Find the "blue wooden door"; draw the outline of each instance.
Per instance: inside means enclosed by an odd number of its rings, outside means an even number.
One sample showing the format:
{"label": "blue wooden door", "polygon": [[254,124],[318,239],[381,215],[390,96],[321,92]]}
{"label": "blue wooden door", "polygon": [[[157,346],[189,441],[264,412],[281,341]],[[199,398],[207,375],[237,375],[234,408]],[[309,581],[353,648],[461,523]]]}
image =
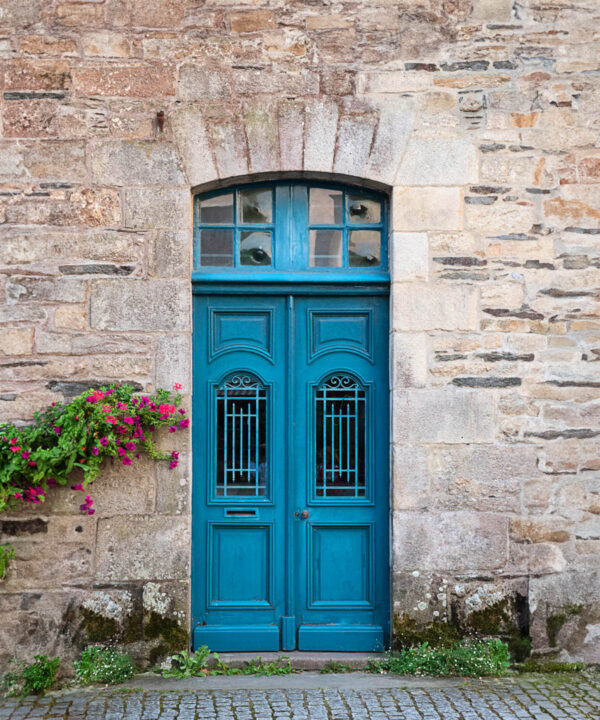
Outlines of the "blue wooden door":
{"label": "blue wooden door", "polygon": [[296,298],[295,303],[296,351],[295,356],[294,460],[296,612],[299,650],[383,650],[387,639],[389,566],[388,561],[388,305],[386,297],[354,297],[325,296]]}
{"label": "blue wooden door", "polygon": [[194,646],[206,644],[213,650],[381,650],[388,642],[389,595],[388,532],[388,297],[287,290],[283,293],[195,296],[194,314],[194,502],[192,603]]}

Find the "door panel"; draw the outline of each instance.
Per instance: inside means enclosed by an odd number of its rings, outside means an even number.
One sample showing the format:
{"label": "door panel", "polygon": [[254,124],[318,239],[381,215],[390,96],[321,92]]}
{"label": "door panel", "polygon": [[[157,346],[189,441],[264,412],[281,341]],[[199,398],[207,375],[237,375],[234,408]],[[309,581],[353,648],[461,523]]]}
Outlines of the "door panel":
{"label": "door panel", "polygon": [[298,297],[295,302],[296,332],[295,455],[297,471],[294,490],[296,499],[295,544],[298,582],[296,586],[296,614],[299,627],[298,646],[300,650],[382,650],[387,637],[388,599],[388,348],[387,299],[383,297],[328,297]]}
{"label": "door panel", "polygon": [[213,650],[364,650],[382,650],[388,639],[388,313],[386,297],[354,296],[216,296],[194,298],[194,455],[193,595],[194,647],[205,643]]}
{"label": "door panel", "polygon": [[279,625],[284,599],[285,499],[285,454],[276,430],[285,422],[285,301],[281,298],[253,298],[250,306],[246,298],[218,297],[194,298],[194,411],[194,492],[195,514],[193,533],[194,550],[192,559],[193,587],[194,646],[206,644],[213,650],[279,650]]}

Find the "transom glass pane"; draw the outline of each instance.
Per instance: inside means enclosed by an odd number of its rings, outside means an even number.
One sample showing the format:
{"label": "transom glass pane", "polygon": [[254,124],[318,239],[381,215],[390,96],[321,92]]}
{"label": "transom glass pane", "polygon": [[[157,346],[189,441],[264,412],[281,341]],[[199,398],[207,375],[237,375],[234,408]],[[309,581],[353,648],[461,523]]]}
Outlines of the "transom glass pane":
{"label": "transom glass pane", "polygon": [[268,231],[243,231],[241,234],[240,257],[240,261],[242,265],[271,265],[271,233]]}
{"label": "transom glass pane", "polygon": [[216,489],[216,497],[262,497],[266,496],[267,470],[267,447],[266,388],[252,375],[241,373],[231,377],[216,390],[217,417],[216,430],[216,454],[217,458]]}
{"label": "transom glass pane", "polygon": [[381,219],[381,202],[355,194],[348,194],[348,207],[349,221],[352,223],[379,223]]}
{"label": "transom glass pane", "polygon": [[200,233],[200,264],[203,266],[224,266],[228,267],[233,266],[233,231],[230,229],[203,229]]}
{"label": "transom glass pane", "polygon": [[343,221],[343,193],[339,191],[325,188],[310,188],[309,211],[309,221],[311,225],[316,224],[341,224]]}
{"label": "transom glass pane", "polygon": [[342,267],[342,231],[334,229],[316,229],[310,231],[310,265],[314,267]]}
{"label": "transom glass pane", "polygon": [[316,465],[315,492],[317,497],[326,498],[333,497],[364,498],[366,494],[365,459],[365,391],[352,377],[340,374],[331,376],[316,392],[315,397],[316,406],[315,451]]}
{"label": "transom glass pane", "polygon": [[262,189],[260,190],[244,190],[240,191],[239,195],[241,211],[241,223],[272,223],[272,216],[273,192],[269,189]]}
{"label": "transom glass pane", "polygon": [[200,201],[199,208],[199,221],[203,224],[228,224],[233,222],[233,193],[229,193]]}
{"label": "transom glass pane", "polygon": [[350,232],[349,237],[349,265],[352,267],[360,266],[372,267],[380,264],[381,250],[381,235],[379,231],[369,230],[355,230]]}

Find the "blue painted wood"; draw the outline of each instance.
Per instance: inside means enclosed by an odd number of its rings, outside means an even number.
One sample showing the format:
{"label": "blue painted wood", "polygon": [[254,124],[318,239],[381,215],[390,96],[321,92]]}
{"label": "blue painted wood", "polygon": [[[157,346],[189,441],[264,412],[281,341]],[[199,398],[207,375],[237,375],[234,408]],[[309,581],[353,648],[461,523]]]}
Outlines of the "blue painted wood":
{"label": "blue painted wood", "polygon": [[255,652],[276,651],[280,649],[280,639],[279,627],[272,625],[231,625],[195,626],[193,638],[194,649],[206,644],[211,650],[219,652],[226,651]]}
{"label": "blue painted wood", "polygon": [[326,627],[318,625],[302,625],[298,632],[300,650],[324,651],[353,652],[359,651],[366,652],[382,652],[386,647],[382,628],[370,625],[364,626],[340,623],[334,626]]}
{"label": "blue painted wood", "polygon": [[[373,649],[374,645],[388,642],[389,605],[388,522],[389,473],[388,392],[388,300],[382,297],[317,296],[296,298],[297,343],[295,384],[296,400],[295,410],[296,508],[308,511],[308,518],[296,518],[294,532],[296,548],[296,613],[299,625],[298,648],[302,650]],[[348,627],[370,627],[370,634],[361,630],[341,641]],[[358,422],[357,402],[364,402],[364,422]],[[319,413],[319,403],[329,405],[326,413]],[[354,402],[358,387],[364,399]],[[326,336],[320,331],[323,323],[327,324]],[[325,427],[318,427],[318,420],[326,423]],[[364,445],[358,443],[362,433]]]}
{"label": "blue painted wood", "polygon": [[[389,581],[388,282],[387,251],[384,242],[381,267],[349,267],[347,255],[342,268],[309,268],[309,183],[295,183],[262,185],[274,189],[273,265],[248,268],[238,264],[230,269],[199,266],[198,239],[201,228],[197,204],[195,209],[194,334],[194,383],[192,607],[194,647],[206,643],[212,650],[381,650],[389,641]],[[365,190],[365,195],[382,200],[381,232],[386,235],[386,203],[383,197]],[[347,217],[340,226],[346,250],[349,230],[357,228]],[[244,226],[235,221],[231,226],[237,249]],[[338,190],[341,186],[318,183]]]}
{"label": "blue painted wood", "polygon": [[[248,296],[198,295],[194,301],[194,413],[198,435],[194,438],[193,606],[194,640],[228,650],[248,649],[249,637],[256,640],[253,650],[263,650],[272,643],[273,627],[281,627],[280,646],[285,649],[324,650],[371,650],[388,642],[389,606],[388,577],[388,303],[385,297],[353,295]],[[227,379],[245,372],[260,379],[267,391],[267,494],[219,496],[217,484],[219,466],[215,395]],[[215,641],[222,628],[255,627],[255,633],[237,635],[230,631]],[[335,386],[341,377],[346,407],[340,409]],[[318,435],[319,402],[325,405],[325,429]],[[248,482],[242,489],[255,492],[251,463]]]}

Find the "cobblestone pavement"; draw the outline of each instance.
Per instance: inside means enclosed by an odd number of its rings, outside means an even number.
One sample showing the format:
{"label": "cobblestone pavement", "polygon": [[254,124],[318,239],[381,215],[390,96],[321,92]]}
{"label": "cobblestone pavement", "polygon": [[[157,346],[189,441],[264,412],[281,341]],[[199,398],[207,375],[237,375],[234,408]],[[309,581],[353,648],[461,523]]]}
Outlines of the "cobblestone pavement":
{"label": "cobblestone pavement", "polygon": [[365,676],[337,687],[335,681],[327,678],[322,681],[316,675],[309,683],[290,683],[290,687],[261,687],[261,683],[242,682],[244,689],[221,689],[214,682],[207,688],[195,690],[137,690],[133,688],[120,690],[69,691],[41,698],[0,700],[0,720],[40,720],[44,719],[87,720],[288,720],[596,720],[600,717],[600,674],[589,673],[581,676],[562,678],[532,676],[516,679],[454,682],[450,681],[421,681],[396,679],[395,686],[369,687],[377,683]]}

